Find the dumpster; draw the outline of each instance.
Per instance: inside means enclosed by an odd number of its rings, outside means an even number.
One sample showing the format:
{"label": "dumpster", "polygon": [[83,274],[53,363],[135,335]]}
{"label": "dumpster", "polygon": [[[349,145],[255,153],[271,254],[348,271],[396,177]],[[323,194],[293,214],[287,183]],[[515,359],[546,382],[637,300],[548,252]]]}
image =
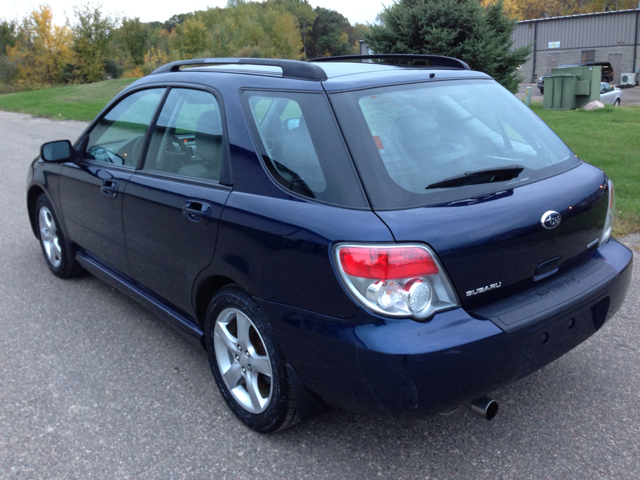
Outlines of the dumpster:
{"label": "dumpster", "polygon": [[544,86],[543,109],[562,110],[566,110],[584,107],[588,103],[592,101],[599,100],[600,90],[601,66],[585,66],[579,67],[558,68],[553,69],[551,75],[544,78]]}

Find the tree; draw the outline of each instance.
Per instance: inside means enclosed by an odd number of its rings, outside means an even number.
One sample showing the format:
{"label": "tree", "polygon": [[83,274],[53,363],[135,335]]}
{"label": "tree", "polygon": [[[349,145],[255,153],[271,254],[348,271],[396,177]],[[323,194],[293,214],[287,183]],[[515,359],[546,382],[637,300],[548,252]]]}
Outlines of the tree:
{"label": "tree", "polygon": [[76,22],[72,28],[74,42],[73,46],[74,54],[74,75],[81,81],[91,83],[102,79],[106,60],[109,42],[117,24],[117,20],[108,15],[103,16],[100,5],[94,6],[86,4],[80,7],[74,7]]}
{"label": "tree", "polygon": [[305,57],[307,56],[307,47],[317,14],[307,0],[267,0],[267,2],[271,2],[276,5],[282,6],[285,10],[296,18],[300,35],[302,40],[303,46],[302,52]]}
{"label": "tree", "polygon": [[346,17],[335,11],[316,6],[315,12],[317,15],[315,19],[311,33],[311,38],[307,49],[309,58],[328,56],[355,54],[354,46],[350,41],[349,35],[353,32],[353,28]]}
{"label": "tree", "polygon": [[15,46],[17,31],[17,22],[2,20],[0,23],[0,84],[8,84],[12,82],[17,72],[17,65],[7,57],[7,47],[11,48]]}
{"label": "tree", "polygon": [[[633,9],[637,7],[637,0],[525,0],[503,0],[505,12],[512,18],[520,20],[542,18],[576,14],[593,13],[603,11]],[[482,6],[487,7],[497,0],[481,0]]]}
{"label": "tree", "polygon": [[350,43],[354,46],[356,53],[359,53],[359,41],[364,39],[369,30],[370,29],[368,25],[357,23],[356,22],[353,26],[349,35],[349,39]]}
{"label": "tree", "polygon": [[2,20],[0,23],[0,56],[6,55],[6,47],[12,47],[15,45],[17,32],[17,25],[15,21]]}
{"label": "tree", "polygon": [[188,18],[180,25],[176,25],[176,30],[179,36],[181,36],[181,49],[182,55],[186,58],[192,58],[204,54],[208,49],[210,42],[210,35],[204,23],[195,17]]}
{"label": "tree", "polygon": [[238,0],[232,0],[227,3],[227,8],[213,8],[202,11],[195,12],[194,18],[205,26],[210,36],[208,53],[215,57],[238,56],[291,58],[300,58],[303,47],[297,22],[296,17],[287,11],[282,5],[268,1],[261,3]]}
{"label": "tree", "polygon": [[473,69],[485,72],[492,76],[504,86],[514,93],[518,86],[517,67],[524,63],[530,52],[527,46],[512,51],[513,42],[511,38],[516,22],[505,15],[502,1],[498,1],[485,9],[475,0],[400,0],[379,14],[380,25],[374,24],[366,36],[370,46],[376,53],[432,54],[450,56],[463,60]]}
{"label": "tree", "polygon": [[71,43],[71,34],[67,26],[54,26],[52,22],[53,17],[51,7],[47,5],[43,5],[37,10],[32,11],[30,15],[24,19],[17,32],[13,46],[6,45],[7,60],[15,65],[16,71],[16,79],[19,84],[38,84],[51,85],[59,80],[65,65],[70,61],[71,57],[70,47]]}
{"label": "tree", "polygon": [[182,25],[186,19],[191,18],[195,15],[191,12],[189,13],[175,14],[168,20],[164,23],[164,27],[168,32],[172,32],[178,25]]}
{"label": "tree", "polygon": [[149,30],[146,24],[140,22],[139,18],[137,17],[133,19],[125,19],[121,27],[120,31],[122,38],[122,42],[134,66],[141,66],[144,62],[144,56],[148,49],[147,44],[149,37]]}

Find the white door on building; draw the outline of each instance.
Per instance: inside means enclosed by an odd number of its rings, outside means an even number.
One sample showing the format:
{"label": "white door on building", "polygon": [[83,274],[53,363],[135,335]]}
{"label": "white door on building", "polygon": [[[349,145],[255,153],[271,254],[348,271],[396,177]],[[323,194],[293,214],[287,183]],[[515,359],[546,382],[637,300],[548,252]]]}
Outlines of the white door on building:
{"label": "white door on building", "polygon": [[620,79],[622,71],[621,72],[622,66],[622,54],[608,54],[608,60],[611,64],[614,71],[613,81],[609,82],[616,85],[620,85]]}

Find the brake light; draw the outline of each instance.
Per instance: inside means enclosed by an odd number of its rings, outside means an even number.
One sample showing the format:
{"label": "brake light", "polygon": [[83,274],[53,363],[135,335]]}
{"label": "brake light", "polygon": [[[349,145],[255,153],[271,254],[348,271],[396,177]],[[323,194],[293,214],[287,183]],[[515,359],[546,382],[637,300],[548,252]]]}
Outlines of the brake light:
{"label": "brake light", "polygon": [[342,267],[346,274],[361,278],[385,280],[406,278],[437,274],[438,268],[429,253],[423,249],[417,247],[395,248],[363,247],[345,247],[340,250],[340,260]]}
{"label": "brake light", "polygon": [[446,275],[440,266],[434,253],[425,245],[343,245],[334,246],[334,254],[340,278],[348,290],[357,301],[370,310],[384,315],[396,317],[410,317],[420,320],[429,318],[438,311],[460,306],[456,296]]}

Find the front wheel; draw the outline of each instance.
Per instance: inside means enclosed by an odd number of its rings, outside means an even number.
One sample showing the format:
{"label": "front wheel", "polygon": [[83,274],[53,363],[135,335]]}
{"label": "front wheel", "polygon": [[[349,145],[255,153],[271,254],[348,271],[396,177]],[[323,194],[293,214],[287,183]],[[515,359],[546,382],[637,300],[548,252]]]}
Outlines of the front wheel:
{"label": "front wheel", "polygon": [[613,105],[616,106],[620,106],[621,102],[619,98],[617,99],[616,99]]}
{"label": "front wheel", "polygon": [[236,288],[224,288],[213,297],[208,308],[205,327],[206,346],[210,365],[220,392],[234,414],[246,425],[258,432],[267,433],[284,429],[297,423],[298,418],[287,372],[285,360],[269,322],[252,298]]}
{"label": "front wheel", "polygon": [[73,249],[61,230],[49,199],[43,194],[37,200],[35,206],[35,216],[37,223],[40,243],[46,263],[50,270],[57,276],[61,278],[69,278],[79,273],[80,268],[75,260]]}

